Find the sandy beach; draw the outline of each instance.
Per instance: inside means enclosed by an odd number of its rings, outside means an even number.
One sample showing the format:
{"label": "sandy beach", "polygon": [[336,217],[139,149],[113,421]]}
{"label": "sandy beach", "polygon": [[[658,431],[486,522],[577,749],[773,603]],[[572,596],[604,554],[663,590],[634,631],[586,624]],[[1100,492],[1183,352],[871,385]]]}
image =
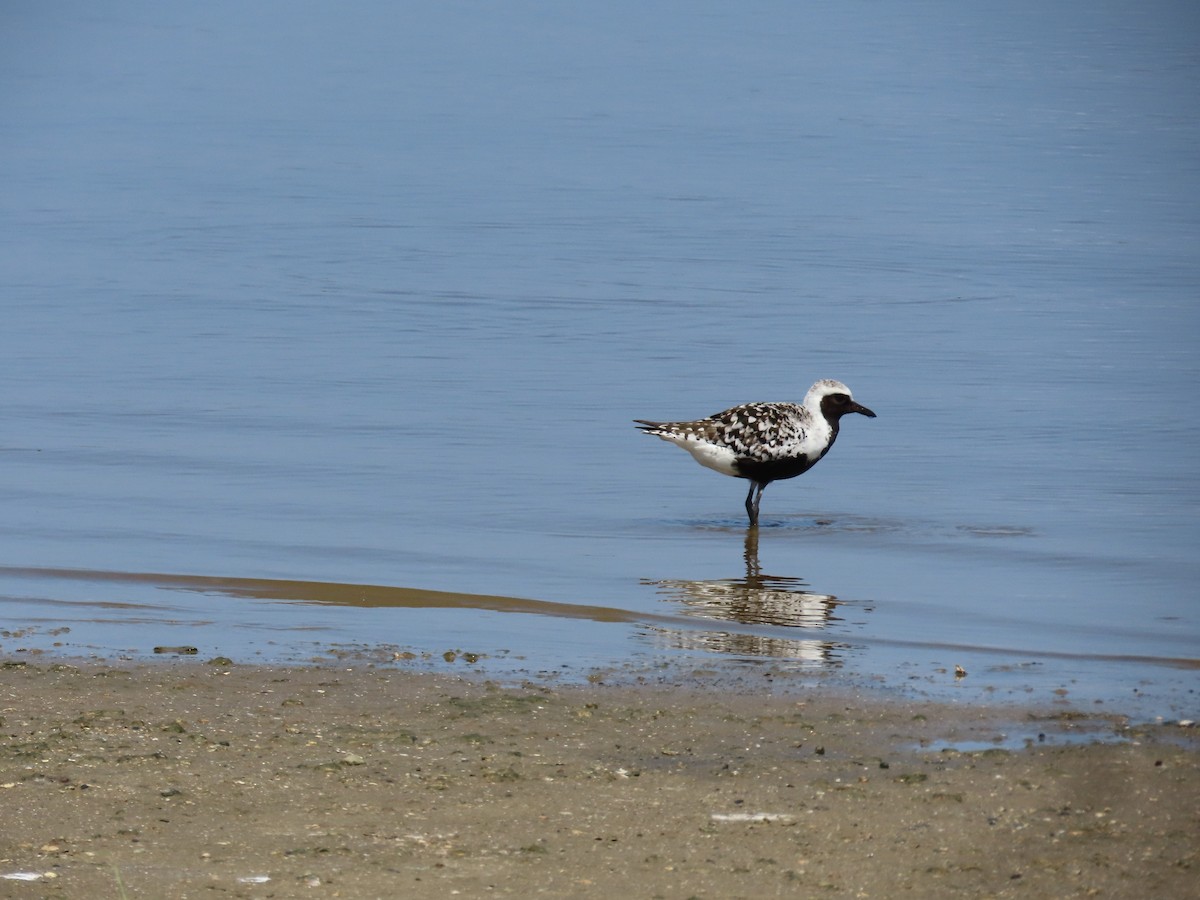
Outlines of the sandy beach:
{"label": "sandy beach", "polygon": [[714,690],[697,677],[676,686],[500,684],[371,667],[249,667],[196,659],[162,664],[72,664],[8,659],[0,669],[0,803],[0,897],[428,897],[496,895],[570,897],[1194,897],[1200,856],[1200,746],[1194,728],[1170,722],[1138,725],[1069,709],[973,708],[891,698],[846,689],[780,690],[747,682],[741,690]]}

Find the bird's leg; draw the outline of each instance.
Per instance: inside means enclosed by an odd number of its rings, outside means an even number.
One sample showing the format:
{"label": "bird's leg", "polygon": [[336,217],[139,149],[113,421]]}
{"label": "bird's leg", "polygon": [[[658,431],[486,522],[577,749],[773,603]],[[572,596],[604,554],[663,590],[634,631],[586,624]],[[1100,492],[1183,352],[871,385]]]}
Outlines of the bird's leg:
{"label": "bird's leg", "polygon": [[749,518],[749,523],[751,527],[756,527],[758,523],[759,509],[761,498],[765,485],[757,482],[751,481],[749,491],[746,498],[745,505]]}

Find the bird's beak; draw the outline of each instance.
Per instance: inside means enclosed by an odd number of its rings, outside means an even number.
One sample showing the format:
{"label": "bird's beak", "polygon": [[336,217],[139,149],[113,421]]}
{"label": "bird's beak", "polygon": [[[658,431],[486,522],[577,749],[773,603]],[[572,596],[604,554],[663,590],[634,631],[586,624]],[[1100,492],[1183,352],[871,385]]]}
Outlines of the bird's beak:
{"label": "bird's beak", "polygon": [[870,418],[875,418],[876,414],[872,410],[853,401],[852,400],[849,406],[849,411],[858,413]]}

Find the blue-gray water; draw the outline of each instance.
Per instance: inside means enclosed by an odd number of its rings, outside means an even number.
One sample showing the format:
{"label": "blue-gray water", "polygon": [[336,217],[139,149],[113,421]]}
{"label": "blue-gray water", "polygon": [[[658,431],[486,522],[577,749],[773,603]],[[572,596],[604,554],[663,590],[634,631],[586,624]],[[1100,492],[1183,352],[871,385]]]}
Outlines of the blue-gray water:
{"label": "blue-gray water", "polygon": [[[1152,714],[1195,713],[1200,652],[1200,427],[1195,416],[1200,375],[1200,6],[1168,2],[1019,2],[981,9],[950,2],[777,3],[405,3],[7,4],[0,14],[0,309],[0,650],[147,656],[154,645],[187,644],[240,659],[293,660],[330,645],[483,652],[497,671],[763,660],[937,692],[1098,699]],[[841,378],[879,418],[847,420],[836,448],[812,473],[766,490],[758,547],[746,543],[742,483],[702,469],[673,447],[634,432],[631,418],[694,418],[746,400],[799,399],[816,377]],[[353,601],[357,584],[379,586],[373,604]],[[419,591],[447,592],[454,603],[422,602]]]}

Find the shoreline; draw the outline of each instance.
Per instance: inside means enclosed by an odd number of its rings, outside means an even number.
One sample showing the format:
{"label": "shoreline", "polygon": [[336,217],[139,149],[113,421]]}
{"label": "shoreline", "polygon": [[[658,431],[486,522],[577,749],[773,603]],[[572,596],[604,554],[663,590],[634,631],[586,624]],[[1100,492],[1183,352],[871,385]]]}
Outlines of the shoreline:
{"label": "shoreline", "polygon": [[1196,729],[1168,723],[1131,726],[1122,715],[1074,710],[1069,704],[975,706],[892,696],[832,684],[776,685],[782,679],[741,678],[741,687],[696,672],[675,684],[517,684],[359,664],[217,665],[194,657],[145,663],[13,659],[0,657],[0,791],[8,821],[0,840],[0,897],[130,896],[335,897],[500,895],[675,897],[806,896],[1185,896],[1194,884],[1200,786],[1200,742]]}
{"label": "shoreline", "polygon": [[[14,607],[13,622],[26,621],[0,634],[0,658],[12,654],[29,660],[159,662],[156,645],[193,643],[195,659],[227,656],[242,664],[288,666],[303,665],[376,664],[408,671],[448,673],[518,682],[525,678],[563,683],[600,678],[625,682],[673,683],[693,670],[733,675],[732,690],[743,690],[740,680],[767,673],[806,689],[815,680],[940,701],[1023,705],[1042,699],[1116,711],[1139,720],[1197,718],[1196,687],[1200,664],[1178,641],[1158,647],[1170,655],[1137,655],[1141,645],[1120,645],[1121,653],[1074,653],[1040,639],[1007,647],[989,643],[924,643],[910,635],[855,635],[852,628],[772,628],[721,616],[695,615],[686,601],[699,582],[662,582],[681,592],[664,610],[638,612],[617,606],[587,605],[374,584],[79,569],[8,566],[2,570],[24,584],[13,595],[46,590],[67,605],[80,599],[41,582],[78,582],[87,586],[83,605],[48,620],[44,610]],[[589,619],[586,638],[563,626],[567,618]],[[110,604],[138,610],[139,616],[112,616],[104,610]],[[530,613],[539,615],[528,628],[518,620]],[[806,594],[783,591],[788,603]],[[379,641],[384,634],[401,640]]]}

